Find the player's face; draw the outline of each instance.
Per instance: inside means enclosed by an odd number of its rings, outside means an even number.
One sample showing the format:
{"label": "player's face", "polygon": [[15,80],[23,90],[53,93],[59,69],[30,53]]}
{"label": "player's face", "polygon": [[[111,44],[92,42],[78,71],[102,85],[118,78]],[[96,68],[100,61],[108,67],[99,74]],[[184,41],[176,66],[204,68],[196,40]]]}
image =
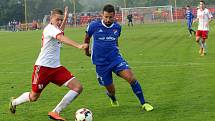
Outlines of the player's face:
{"label": "player's face", "polygon": [[185,9],[190,10],[190,8],[188,7]]}
{"label": "player's face", "polygon": [[111,13],[104,11],[102,15],[102,19],[103,19],[105,25],[109,26],[114,22],[114,18],[115,14],[114,12],[109,12]]}
{"label": "player's face", "polygon": [[51,23],[56,26],[60,27],[62,23],[63,19],[63,15],[57,14],[53,15],[51,17]]}
{"label": "player's face", "polygon": [[199,4],[200,9],[204,9],[205,6],[203,2],[200,2],[200,6]]}

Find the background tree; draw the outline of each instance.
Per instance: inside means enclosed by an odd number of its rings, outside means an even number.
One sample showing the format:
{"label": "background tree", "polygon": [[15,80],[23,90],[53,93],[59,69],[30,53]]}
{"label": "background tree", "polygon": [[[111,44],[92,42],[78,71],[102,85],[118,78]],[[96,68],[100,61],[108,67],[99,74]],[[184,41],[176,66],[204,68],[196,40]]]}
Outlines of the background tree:
{"label": "background tree", "polygon": [[[119,8],[128,7],[135,7],[154,6],[173,5],[174,7],[175,1],[176,0],[75,0],[76,2],[76,12],[90,12],[101,11],[104,4],[110,3]],[[73,13],[73,0],[26,0],[27,2],[27,14],[28,22],[32,22],[32,20],[42,20],[44,16],[45,15],[49,14],[50,10],[54,8],[59,8],[63,9],[65,7],[63,6],[68,6],[71,13]],[[0,0],[0,26],[5,25],[10,21],[14,19],[23,22],[25,21],[24,2],[24,0]],[[184,7],[187,5],[196,6],[199,4],[199,0],[177,0],[177,7]],[[206,4],[213,5],[215,5],[215,0],[205,0]]]}

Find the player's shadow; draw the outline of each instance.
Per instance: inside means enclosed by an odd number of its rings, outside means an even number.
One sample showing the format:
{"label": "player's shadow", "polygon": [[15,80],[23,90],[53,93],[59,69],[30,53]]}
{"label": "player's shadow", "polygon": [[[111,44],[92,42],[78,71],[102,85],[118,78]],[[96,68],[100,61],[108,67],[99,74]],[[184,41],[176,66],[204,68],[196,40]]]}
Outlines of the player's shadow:
{"label": "player's shadow", "polygon": [[110,114],[108,115],[104,115],[102,116],[104,119],[112,117],[120,117],[120,119],[132,119],[128,117],[134,116],[137,117],[135,116],[139,117],[139,116],[141,117],[146,114],[146,111],[142,110],[141,107],[142,106],[132,105],[121,105],[118,107],[108,107],[103,109],[103,113],[106,114]]}

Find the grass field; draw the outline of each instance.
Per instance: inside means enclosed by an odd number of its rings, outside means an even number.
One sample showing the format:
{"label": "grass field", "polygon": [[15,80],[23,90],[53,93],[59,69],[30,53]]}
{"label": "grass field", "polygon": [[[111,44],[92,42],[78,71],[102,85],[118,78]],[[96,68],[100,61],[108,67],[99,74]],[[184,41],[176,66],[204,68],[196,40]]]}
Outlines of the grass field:
{"label": "grass field", "polygon": [[[138,101],[127,82],[115,76],[114,81],[117,90],[116,94],[120,104],[119,108],[112,108],[106,95],[104,88],[98,85],[95,73],[94,65],[92,65],[89,57],[86,57],[82,51],[68,46],[64,45],[61,51],[61,63],[66,67],[81,81],[84,86],[84,92],[73,103],[62,112],[62,116],[70,121],[74,121],[74,114],[77,109],[84,107],[90,108],[94,115],[94,121],[215,121],[215,93],[215,80],[215,40],[215,27],[212,27],[207,43],[209,51],[207,56],[200,57],[198,53],[198,48],[194,36],[190,38],[184,24],[179,23],[175,24],[138,25],[130,28],[124,25],[119,43],[122,54],[132,68],[143,89],[146,99],[153,104],[155,109],[151,112],[145,112],[140,110],[140,106]],[[31,31],[27,32],[0,32],[0,44],[1,42],[0,52],[0,121],[48,121],[47,113],[55,107],[69,89],[65,87],[60,88],[52,84],[48,85],[37,102],[24,104],[17,107],[17,113],[13,115],[9,113],[8,106],[10,96],[18,96],[24,92],[31,90],[31,75],[34,63],[40,51],[40,47],[41,31]],[[74,39],[82,41],[84,37],[84,32],[85,28],[66,29],[65,34]]]}

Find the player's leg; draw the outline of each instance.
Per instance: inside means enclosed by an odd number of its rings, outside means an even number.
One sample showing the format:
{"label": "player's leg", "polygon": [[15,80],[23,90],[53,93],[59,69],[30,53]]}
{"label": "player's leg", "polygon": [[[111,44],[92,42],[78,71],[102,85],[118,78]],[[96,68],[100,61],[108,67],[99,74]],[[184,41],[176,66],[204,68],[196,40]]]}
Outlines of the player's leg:
{"label": "player's leg", "polygon": [[142,106],[142,108],[146,110],[146,111],[150,111],[154,109],[153,108],[150,104],[145,101],[143,93],[141,86],[136,78],[135,78],[133,73],[129,67],[129,66],[126,61],[125,61],[121,58],[122,59],[120,63],[114,67],[113,71],[119,76],[127,81],[130,85],[134,93],[138,98]]}
{"label": "player's leg", "polygon": [[33,102],[37,100],[39,98],[40,94],[41,93],[36,93],[32,91],[30,92],[26,92],[22,94],[17,98],[15,99],[12,97],[11,97],[9,106],[11,113],[15,113],[16,111],[16,106],[17,106],[26,102]]}
{"label": "player's leg", "polygon": [[188,30],[191,38],[192,34],[192,31],[189,27]]}
{"label": "player's leg", "polygon": [[110,98],[111,104],[114,108],[115,107],[119,106],[119,104],[116,98],[115,93],[115,87],[113,83],[112,76],[112,68],[108,66],[110,65],[104,66],[100,66],[96,65],[96,67],[97,79],[100,85],[105,87],[106,89],[106,93],[109,98]]}
{"label": "player's leg", "polygon": [[126,70],[122,70],[118,72],[118,75],[122,78],[126,80],[130,85],[133,91],[138,98],[141,104],[144,104],[145,102],[145,100],[143,94],[142,89],[139,83],[135,78],[133,73],[132,73],[131,69],[124,69]]}
{"label": "player's leg", "polygon": [[[32,91],[30,92],[26,92],[19,96],[18,98],[14,99],[13,97],[11,98],[9,106],[11,113],[15,113],[16,109],[16,106],[26,102],[33,102],[37,100],[39,98],[42,91],[48,83],[48,81],[40,81],[42,80],[46,80],[47,76],[45,76],[40,74],[44,74],[44,72],[48,72],[45,67],[38,66],[34,66],[34,70],[32,74]],[[46,73],[45,73],[45,75],[48,74]],[[42,85],[44,86],[41,86]]]}
{"label": "player's leg", "polygon": [[115,73],[119,76],[127,81],[130,85],[133,91],[138,98],[141,104],[144,104],[145,102],[145,100],[143,94],[142,89],[139,83],[135,78],[133,73],[129,67],[129,66],[126,61],[122,60],[119,64],[114,67],[114,73]]}
{"label": "player's leg", "polygon": [[206,55],[208,51],[206,41],[204,39],[203,46],[204,49],[203,50],[204,55]]}
{"label": "player's leg", "polygon": [[203,53],[203,49],[202,36],[202,31],[198,30],[197,29],[196,36],[196,41],[199,45],[199,54],[201,55]]}
{"label": "player's leg", "polygon": [[191,23],[189,21],[187,22],[188,30],[191,38],[192,34]]}
{"label": "player's leg", "polygon": [[191,30],[194,34],[195,36],[196,32],[196,31],[191,28]]}
{"label": "player's leg", "polygon": [[196,33],[197,32],[192,29],[192,21],[189,21],[188,26],[189,31],[192,36],[192,31],[195,36]]}
{"label": "player's leg", "polygon": [[110,84],[105,86],[105,87],[107,91],[106,93],[107,95],[111,100],[111,104],[114,108],[115,107],[119,106],[119,104],[116,98],[115,93],[115,87],[113,83]]}
{"label": "player's leg", "polygon": [[203,54],[201,55],[206,55],[207,53],[207,49],[206,40],[208,37],[208,31],[203,31],[202,34],[202,38],[203,50]]}
{"label": "player's leg", "polygon": [[83,88],[81,84],[76,78],[73,78],[71,79],[63,85],[66,86],[70,89],[67,93],[62,99],[58,105],[51,111],[54,112],[55,112],[59,114],[62,110],[68,106],[71,102],[75,100],[78,95],[82,92]]}
{"label": "player's leg", "polygon": [[52,119],[56,120],[60,120],[65,121],[65,119],[60,116],[60,112],[65,108],[74,100],[75,100],[78,95],[82,92],[83,88],[81,84],[67,69],[62,66],[54,73],[53,74],[52,80],[51,82],[60,86],[65,85],[63,86],[67,86],[70,90],[67,93],[62,99],[59,103],[52,111],[48,113],[48,116]]}
{"label": "player's leg", "polygon": [[135,79],[134,75],[131,70],[132,69],[124,69],[126,70],[122,70],[118,72],[118,75],[127,81],[130,85],[134,93],[138,98],[141,104],[143,109],[147,111],[152,111],[153,109],[153,108],[150,104],[145,101],[143,93],[141,86],[137,80]]}

